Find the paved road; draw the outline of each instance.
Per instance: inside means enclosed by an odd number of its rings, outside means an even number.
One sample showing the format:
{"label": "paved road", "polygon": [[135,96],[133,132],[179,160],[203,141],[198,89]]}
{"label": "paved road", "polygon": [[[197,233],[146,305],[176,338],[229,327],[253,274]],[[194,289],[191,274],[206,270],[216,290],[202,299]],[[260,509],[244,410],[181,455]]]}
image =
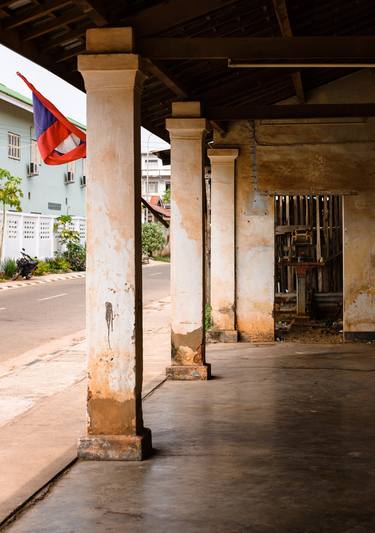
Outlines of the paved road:
{"label": "paved road", "polygon": [[[82,330],[85,326],[85,310],[84,279],[73,279],[8,290],[0,291],[0,362],[14,357],[48,342]],[[169,293],[169,264],[160,263],[143,268],[143,282],[144,304],[166,297]]]}

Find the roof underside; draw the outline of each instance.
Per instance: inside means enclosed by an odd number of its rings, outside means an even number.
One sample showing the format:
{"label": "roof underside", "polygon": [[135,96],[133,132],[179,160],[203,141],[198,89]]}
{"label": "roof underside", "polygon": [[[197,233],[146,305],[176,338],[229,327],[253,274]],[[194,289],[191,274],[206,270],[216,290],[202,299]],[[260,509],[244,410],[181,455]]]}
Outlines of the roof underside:
{"label": "roof underside", "polygon": [[[88,28],[108,26],[133,26],[137,35],[144,37],[255,37],[326,36],[371,36],[375,34],[375,12],[372,0],[316,0],[312,3],[301,0],[203,0],[199,2],[188,2],[184,0],[155,1],[137,0],[18,0],[6,1],[0,0],[0,42],[45,67],[84,91],[82,76],[77,71],[77,55],[85,50],[85,32]],[[302,100],[309,90],[352,72],[349,68],[307,68],[300,71],[289,69],[260,68],[230,69],[226,61],[184,60],[166,60],[152,63],[142,98],[142,122],[144,126],[165,139],[164,119],[170,115],[170,104],[177,99],[194,99],[226,108],[254,104],[269,105],[296,95]]]}

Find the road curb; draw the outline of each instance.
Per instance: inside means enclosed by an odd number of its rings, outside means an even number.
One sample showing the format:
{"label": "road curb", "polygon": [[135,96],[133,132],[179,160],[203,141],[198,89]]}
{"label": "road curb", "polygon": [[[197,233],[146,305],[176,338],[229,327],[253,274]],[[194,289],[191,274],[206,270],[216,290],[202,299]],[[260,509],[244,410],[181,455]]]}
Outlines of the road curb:
{"label": "road curb", "polygon": [[60,274],[61,275],[46,276],[45,279],[41,278],[42,279],[35,278],[28,280],[0,283],[0,290],[10,290],[19,288],[27,286],[33,286],[38,285],[69,279],[85,278],[86,274],[85,272],[76,272],[78,273]]}

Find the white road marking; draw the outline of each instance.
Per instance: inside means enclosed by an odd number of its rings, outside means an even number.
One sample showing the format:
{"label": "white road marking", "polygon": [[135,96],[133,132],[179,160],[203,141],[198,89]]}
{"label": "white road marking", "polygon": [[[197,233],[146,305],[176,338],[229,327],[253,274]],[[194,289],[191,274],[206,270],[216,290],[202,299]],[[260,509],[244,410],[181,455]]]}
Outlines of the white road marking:
{"label": "white road marking", "polygon": [[5,310],[6,310],[6,307],[2,307],[1,306],[0,311]]}
{"label": "white road marking", "polygon": [[64,296],[68,295],[66,294],[68,293],[64,293],[60,294],[52,296],[39,299],[38,300],[38,301],[42,301],[58,298]]}

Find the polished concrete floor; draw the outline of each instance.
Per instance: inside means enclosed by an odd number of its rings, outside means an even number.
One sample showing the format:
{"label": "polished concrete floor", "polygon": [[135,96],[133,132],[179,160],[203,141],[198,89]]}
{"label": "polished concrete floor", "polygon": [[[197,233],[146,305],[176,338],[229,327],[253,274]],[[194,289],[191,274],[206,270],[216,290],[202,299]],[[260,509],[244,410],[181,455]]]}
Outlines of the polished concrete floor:
{"label": "polished concrete floor", "polygon": [[44,498],[28,509],[8,528],[11,533],[60,532],[94,533],[111,532],[226,532],[365,533],[375,531],[375,345],[301,345],[281,344],[257,347],[240,344],[210,346],[209,356],[215,378],[209,382],[167,382],[144,402],[145,423],[152,428],[155,454],[151,459],[140,463],[79,462],[58,481]]}

